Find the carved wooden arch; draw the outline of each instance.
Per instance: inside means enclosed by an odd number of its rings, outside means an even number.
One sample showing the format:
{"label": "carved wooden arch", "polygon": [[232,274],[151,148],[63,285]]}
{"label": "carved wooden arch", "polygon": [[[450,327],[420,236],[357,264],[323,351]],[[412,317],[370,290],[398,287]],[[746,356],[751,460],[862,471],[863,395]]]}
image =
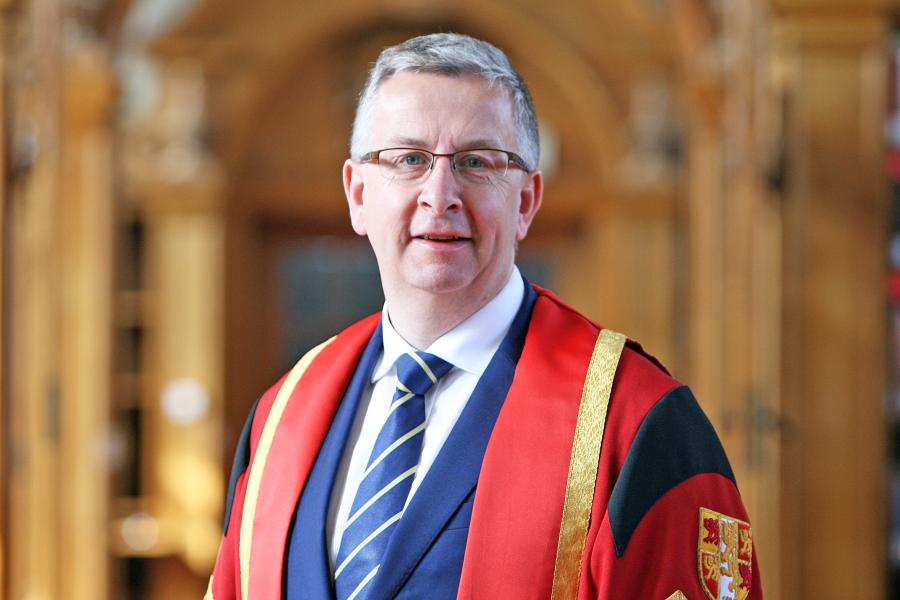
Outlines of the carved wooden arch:
{"label": "carved wooden arch", "polygon": [[[594,161],[594,173],[601,187],[615,187],[615,178],[609,175],[610,165],[615,165],[625,153],[626,141],[622,127],[623,119],[597,72],[568,41],[542,26],[540,22],[499,0],[480,0],[476,8],[472,2],[448,3],[441,5],[438,18],[459,22],[474,31],[488,32],[501,47],[521,57],[557,88],[574,109],[574,117],[583,124],[584,140]],[[247,115],[240,129],[234,132],[228,154],[239,161],[249,143],[259,116],[265,113],[268,99],[278,83],[293,76],[293,69],[327,40],[382,20],[415,24],[426,22],[430,13],[403,3],[375,3],[368,0],[352,0],[337,6],[318,6],[306,13],[307,19],[287,25],[283,23],[275,34],[286,38],[277,57],[266,65],[267,82],[245,96],[244,107],[237,114]],[[503,23],[503,27],[491,28],[485,23]],[[571,82],[580,82],[574,92]]]}

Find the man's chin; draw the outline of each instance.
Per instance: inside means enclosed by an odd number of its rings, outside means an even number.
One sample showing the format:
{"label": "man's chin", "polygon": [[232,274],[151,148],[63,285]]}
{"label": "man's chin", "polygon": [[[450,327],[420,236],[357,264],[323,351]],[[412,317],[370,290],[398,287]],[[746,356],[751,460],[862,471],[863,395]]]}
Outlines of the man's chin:
{"label": "man's chin", "polygon": [[463,281],[457,278],[437,278],[417,281],[411,286],[419,291],[435,295],[445,296],[454,294],[465,293],[468,289],[471,282]]}
{"label": "man's chin", "polygon": [[418,291],[436,295],[448,295],[464,293],[473,287],[475,278],[456,268],[446,265],[437,267],[433,266],[415,270],[407,279],[410,286]]}

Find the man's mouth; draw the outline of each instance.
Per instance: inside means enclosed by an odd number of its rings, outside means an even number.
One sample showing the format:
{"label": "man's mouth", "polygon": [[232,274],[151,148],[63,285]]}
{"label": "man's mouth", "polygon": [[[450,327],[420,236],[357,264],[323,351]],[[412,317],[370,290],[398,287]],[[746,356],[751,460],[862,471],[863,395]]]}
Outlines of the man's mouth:
{"label": "man's mouth", "polygon": [[459,241],[468,240],[469,238],[461,236],[454,235],[432,234],[423,234],[425,235],[415,236],[419,239],[422,239],[430,241],[446,242],[455,241]]}

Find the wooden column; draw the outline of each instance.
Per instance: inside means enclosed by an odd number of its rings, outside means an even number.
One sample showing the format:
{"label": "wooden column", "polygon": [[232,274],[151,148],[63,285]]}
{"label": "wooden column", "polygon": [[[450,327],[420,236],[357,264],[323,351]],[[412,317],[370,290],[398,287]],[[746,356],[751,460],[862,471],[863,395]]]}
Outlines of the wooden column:
{"label": "wooden column", "polygon": [[63,81],[64,100],[61,193],[56,211],[59,219],[59,266],[60,336],[55,342],[61,354],[59,368],[59,469],[58,526],[55,535],[60,557],[61,598],[74,589],[82,597],[103,598],[107,596],[108,550],[104,543],[85,544],[85,540],[106,540],[108,529],[110,458],[108,448],[112,361],[112,304],[114,253],[113,145],[111,128],[116,94],[111,64],[101,46],[82,46],[71,50],[66,60]]}
{"label": "wooden column", "polygon": [[147,229],[148,304],[147,353],[148,395],[146,399],[144,434],[152,456],[147,465],[148,491],[147,503],[160,523],[160,540],[151,555],[176,555],[188,570],[174,564],[159,563],[152,573],[151,598],[202,596],[206,577],[213,567],[221,535],[221,522],[226,480],[221,469],[223,418],[223,290],[224,222],[220,212],[218,180],[199,176],[188,185],[157,185],[143,203]]}
{"label": "wooden column", "polygon": [[[61,492],[58,479],[59,403],[59,317],[58,212],[61,132],[60,127],[61,17],[59,3],[49,0],[22,3],[16,16],[10,18],[4,46],[8,49],[7,72],[15,165],[9,182],[7,259],[10,294],[5,298],[10,315],[7,345],[7,421],[5,431],[9,450],[8,561],[8,592],[11,598],[54,598],[58,592],[60,558],[55,542],[59,523],[56,508]],[[33,30],[33,36],[22,35]]]}
{"label": "wooden column", "polygon": [[886,563],[885,518],[886,492],[883,400],[885,380],[885,301],[884,294],[887,217],[886,181],[883,169],[887,66],[887,20],[870,6],[847,1],[831,14],[819,17],[809,11],[786,12],[778,20],[778,49],[789,69],[786,132],[788,174],[784,195],[783,406],[791,429],[784,434],[782,529],[782,598],[883,598]]}

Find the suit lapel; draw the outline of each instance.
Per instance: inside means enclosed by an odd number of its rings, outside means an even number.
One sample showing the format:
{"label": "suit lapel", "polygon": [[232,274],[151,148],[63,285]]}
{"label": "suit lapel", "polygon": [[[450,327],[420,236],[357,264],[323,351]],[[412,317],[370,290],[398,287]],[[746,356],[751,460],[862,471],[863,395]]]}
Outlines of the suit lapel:
{"label": "suit lapel", "polygon": [[478,383],[460,417],[414,496],[392,535],[377,575],[371,583],[372,600],[394,598],[407,580],[425,553],[466,498],[471,494],[477,483],[483,457],[494,425],[514,376],[516,364],[521,353],[536,294],[526,280],[524,298],[508,332]]}
{"label": "suit lapel", "polygon": [[318,454],[316,461],[302,494],[294,521],[286,564],[287,568],[285,587],[288,600],[295,598],[323,600],[334,597],[326,534],[326,525],[332,489],[336,475],[363,390],[368,382],[376,361],[382,350],[382,332],[379,324],[361,357],[326,438]]}

